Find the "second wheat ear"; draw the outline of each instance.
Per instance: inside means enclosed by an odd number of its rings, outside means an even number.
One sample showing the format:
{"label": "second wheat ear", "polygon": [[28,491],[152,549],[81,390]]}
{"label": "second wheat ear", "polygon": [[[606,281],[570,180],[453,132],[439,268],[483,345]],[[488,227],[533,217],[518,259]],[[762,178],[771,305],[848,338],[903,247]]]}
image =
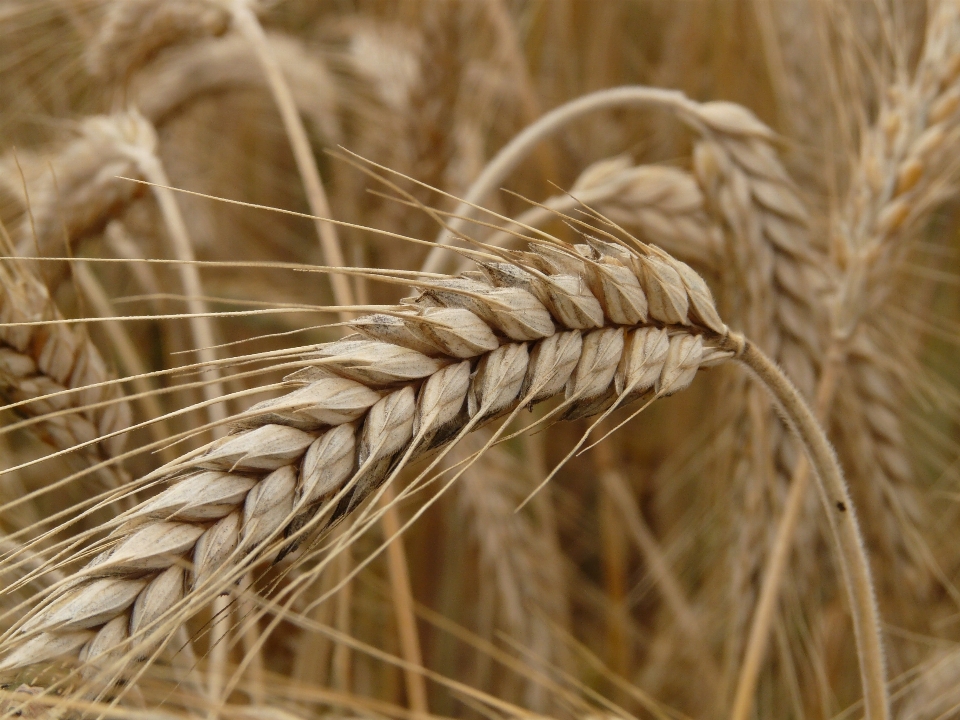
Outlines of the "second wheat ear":
{"label": "second wheat ear", "polygon": [[884,663],[871,579],[854,508],[832,448],[799,393],[760,349],[722,323],[707,285],[690,267],[652,246],[613,243],[592,239],[583,245],[537,242],[530,252],[505,253],[506,262],[483,262],[479,270],[431,282],[388,314],[370,315],[353,322],[358,334],[308,351],[312,365],[286,378],[295,390],[245,412],[230,435],[166,468],[168,489],[129,512],[92,562],[59,585],[2,639],[0,669],[9,670],[64,657],[80,663],[80,673],[90,680],[117,682],[129,674],[128,659],[151,655],[176,625],[230,586],[254,564],[277,556],[305,535],[350,514],[411,460],[454,443],[475,428],[522,408],[547,400],[560,401],[552,413],[570,419],[596,415],[643,398],[648,401],[678,392],[690,384],[699,370],[734,358],[749,367],[774,397],[811,458],[835,539],[852,610],[868,718],[888,718]]}

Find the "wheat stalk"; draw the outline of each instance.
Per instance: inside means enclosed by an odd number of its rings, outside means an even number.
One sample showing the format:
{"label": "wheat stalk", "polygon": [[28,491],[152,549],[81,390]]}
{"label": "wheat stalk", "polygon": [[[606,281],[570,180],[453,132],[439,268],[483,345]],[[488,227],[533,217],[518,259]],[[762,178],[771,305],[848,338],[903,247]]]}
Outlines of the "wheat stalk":
{"label": "wheat stalk", "polygon": [[[178,269],[191,316],[188,320],[199,360],[211,366],[208,371],[214,380],[220,376],[216,365],[215,336],[198,269],[194,263],[196,258],[186,225],[163,165],[157,153],[157,140],[154,128],[143,116],[133,110],[95,119],[103,135],[111,140],[113,154],[126,158],[132,163],[133,174],[149,181],[166,226],[171,246],[179,263]],[[212,423],[218,423],[226,417],[226,410],[222,403],[214,402],[226,394],[222,385],[216,381],[203,385],[202,391],[206,400],[211,403],[206,409]],[[131,185],[136,184],[122,178],[118,181]]]}
{"label": "wheat stalk", "polygon": [[367,339],[349,338],[317,348],[305,356],[315,363],[287,378],[302,387],[275,400],[265,401],[237,418],[236,432],[168,467],[158,475],[176,484],[126,515],[99,556],[27,616],[4,641],[8,652],[0,667],[10,669],[66,655],[100,662],[169,623],[178,610],[219,591],[272,549],[286,546],[312,527],[345,517],[405,463],[513,410],[564,394],[556,412],[569,419],[603,413],[640,397],[663,397],[690,385],[698,369],[738,356],[754,370],[780,401],[812,454],[841,552],[854,612],[869,717],[883,717],[886,706],[881,652],[869,576],[851,505],[830,449],[795,390],[755,346],[732,334],[719,318],[706,285],[689,267],[652,247],[637,243],[635,248],[590,239],[588,246],[536,243],[533,253],[506,253],[507,263],[481,261],[482,273],[426,283],[419,296],[389,312],[361,318],[353,326]]}

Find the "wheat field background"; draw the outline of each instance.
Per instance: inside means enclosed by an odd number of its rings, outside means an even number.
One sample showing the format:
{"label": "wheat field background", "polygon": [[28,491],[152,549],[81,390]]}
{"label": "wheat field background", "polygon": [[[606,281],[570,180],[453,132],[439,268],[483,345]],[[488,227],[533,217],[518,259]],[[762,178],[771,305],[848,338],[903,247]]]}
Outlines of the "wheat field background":
{"label": "wheat field background", "polygon": [[[0,716],[44,718],[578,718],[890,718],[934,720],[960,717],[960,364],[960,1],[942,0],[0,0]],[[832,445],[850,493],[825,470],[832,456],[793,411],[788,390],[765,373],[759,355],[771,358],[797,389]]]}

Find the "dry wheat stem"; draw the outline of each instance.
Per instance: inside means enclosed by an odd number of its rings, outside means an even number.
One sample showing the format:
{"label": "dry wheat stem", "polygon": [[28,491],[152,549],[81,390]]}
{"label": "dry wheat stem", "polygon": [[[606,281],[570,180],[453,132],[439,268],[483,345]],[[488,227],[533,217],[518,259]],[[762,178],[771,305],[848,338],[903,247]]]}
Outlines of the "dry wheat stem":
{"label": "dry wheat stem", "polygon": [[[136,153],[139,170],[151,184],[169,233],[177,259],[188,262],[178,265],[188,307],[194,316],[188,320],[199,359],[207,365],[207,371],[213,374],[214,379],[219,378],[219,371],[209,364],[217,360],[216,343],[211,319],[202,315],[209,312],[205,301],[199,272],[195,265],[189,264],[195,257],[190,239],[174,193],[165,187],[170,185],[159,157],[154,153]],[[221,694],[223,669],[227,659],[223,640],[229,628],[229,619],[219,598],[214,604],[213,650],[208,675],[207,689],[213,705],[222,702]],[[213,438],[221,437],[222,429],[218,424],[228,416],[226,402],[212,402],[226,395],[223,385],[217,381],[202,385],[203,398],[212,404],[207,405],[207,413],[213,428]]]}
{"label": "dry wheat stem", "polygon": [[[501,415],[564,393],[559,411],[567,418],[585,417],[652,392],[659,398],[689,385],[699,368],[739,354],[768,382],[775,381],[758,351],[734,337],[718,317],[706,285],[689,267],[652,247],[636,244],[636,249],[592,239],[580,247],[534,242],[532,253],[503,252],[512,262],[482,262],[482,271],[432,283],[395,313],[367,316],[354,322],[360,336],[317,347],[310,355],[317,363],[287,377],[299,390],[256,406],[231,434],[165,472],[174,485],[133,512],[110,540],[112,547],[32,612],[4,642],[12,651],[2,663],[7,669],[64,654],[91,658],[164,627],[195,592],[213,592],[226,577],[237,577],[272,548],[282,547],[285,527],[293,542],[302,527],[331,512],[329,523],[346,515],[409,460]],[[852,515],[844,514],[837,537],[846,566],[855,565],[849,589],[864,666],[865,694],[872,717],[881,717],[876,687],[883,687],[879,637],[862,641],[876,626],[872,610],[868,571],[858,545]],[[814,437],[806,415],[788,407],[806,442],[815,443],[813,458],[831,493],[850,507],[837,469],[823,467],[832,457],[823,435]],[[783,379],[773,390],[782,402],[797,402]],[[189,553],[193,569],[185,569],[178,558]]]}
{"label": "dry wheat stem", "polygon": [[[136,392],[137,400],[142,406],[142,412],[146,418],[161,418],[163,412],[155,392],[156,388],[142,376],[148,372],[130,336],[121,323],[108,320],[105,324],[105,329],[116,352],[122,368]],[[112,318],[115,314],[113,306],[103,287],[85,264],[80,264],[71,269],[74,277],[83,294],[90,303],[95,313],[102,318]],[[170,437],[171,432],[163,419],[149,425],[149,430],[155,442]],[[174,457],[164,450],[163,462],[169,462]]]}
{"label": "dry wheat stem", "polygon": [[821,497],[839,552],[840,565],[848,587],[853,589],[850,599],[857,647],[864,693],[865,717],[885,720],[891,716],[885,678],[886,671],[879,625],[879,617],[869,567],[854,508],[834,453],[815,417],[794,386],[761,351],[748,341],[744,350],[738,358],[760,378],[764,386],[774,397],[803,444],[808,457],[815,470]]}
{"label": "dry wheat stem", "polygon": [[[327,221],[331,216],[330,207],[310,145],[308,137],[292,94],[260,23],[250,6],[250,0],[233,0],[230,7],[233,24],[248,41],[258,57],[272,94],[283,121],[304,186],[312,214],[316,216],[315,225],[322,246],[324,258],[329,265],[341,267],[346,265],[334,225]],[[341,275],[331,275],[331,280],[336,304],[345,306],[353,304],[353,295],[346,278]]]}
{"label": "dry wheat stem", "polygon": [[[138,148],[129,148],[130,153],[144,177],[150,181],[167,228],[175,256],[182,262],[177,265],[191,315],[189,323],[198,358],[208,366],[210,372],[216,377],[219,373],[212,364],[218,357],[213,349],[216,343],[210,312],[203,298],[202,282],[196,266],[190,262],[196,259],[187,229],[174,194],[165,187],[170,185],[162,164],[156,154],[142,151]],[[209,401],[226,395],[224,387],[218,383],[212,383],[203,387],[204,398]],[[227,410],[224,404],[216,403],[207,407],[211,421],[216,422],[226,418]]]}
{"label": "dry wheat stem", "polygon": [[[788,562],[794,536],[804,505],[810,477],[810,466],[804,455],[798,462],[794,470],[789,491],[764,570],[763,580],[751,623],[742,665],[737,682],[731,715],[734,720],[742,720],[748,717],[751,711],[759,677],[767,647],[770,628],[773,623],[780,591],[780,586]],[[823,423],[829,409],[835,388],[838,358],[826,358],[821,378],[818,385],[815,403],[816,417]]]}

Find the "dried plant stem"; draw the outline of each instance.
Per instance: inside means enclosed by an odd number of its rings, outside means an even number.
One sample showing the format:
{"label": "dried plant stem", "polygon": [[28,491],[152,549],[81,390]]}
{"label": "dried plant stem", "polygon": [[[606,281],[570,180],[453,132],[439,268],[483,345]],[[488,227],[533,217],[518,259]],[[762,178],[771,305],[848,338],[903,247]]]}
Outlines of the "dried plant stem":
{"label": "dried plant stem", "polygon": [[[310,145],[309,139],[301,119],[292,93],[260,23],[247,0],[236,0],[231,5],[233,22],[238,31],[247,39],[257,56],[282,119],[306,193],[312,214],[318,218],[331,218],[330,207]],[[317,218],[315,224],[322,248],[325,264],[333,266],[343,267],[345,262],[334,225]],[[347,276],[333,273],[330,277],[335,301],[340,305],[348,306],[354,304]]]}
{"label": "dried plant stem", "polygon": [[[806,456],[800,456],[793,473],[790,489],[765,568],[760,593],[751,623],[743,663],[738,678],[730,720],[748,720],[752,711],[754,697],[774,618],[781,584],[787,565],[806,496],[810,477],[810,466]],[[828,415],[836,386],[838,367],[837,359],[831,356],[827,358],[817,389],[815,401],[815,414],[821,424]]]}
{"label": "dried plant stem", "polygon": [[[350,646],[343,642],[337,642],[332,653],[331,666],[332,686],[343,692],[348,693],[352,691],[351,652]],[[337,604],[335,612],[335,626],[338,632],[345,636],[350,636],[352,599],[352,587],[351,583],[345,583],[337,594]],[[337,553],[335,565],[338,583],[349,577],[353,568],[351,546],[347,544]]]}
{"label": "dried plant stem", "polygon": [[752,370],[777,401],[804,447],[816,473],[818,489],[834,536],[850,603],[864,695],[865,717],[869,720],[886,720],[891,716],[885,679],[885,663],[879,626],[879,616],[868,561],[853,505],[835,455],[821,427],[799,393],[782,372],[752,343],[747,341],[738,359]]}
{"label": "dried plant stem", "polygon": [[[119,362],[137,394],[137,400],[141,405],[145,419],[153,421],[148,427],[152,437],[158,444],[160,454],[163,462],[171,462],[175,457],[173,449],[166,446],[168,440],[173,434],[164,416],[164,412],[155,394],[156,388],[145,376],[148,370],[123,323],[117,321],[109,320],[103,323],[103,327],[116,353]],[[117,316],[113,306],[102,285],[85,263],[75,263],[72,269],[73,275],[85,298],[89,301],[95,314],[103,319]]]}
{"label": "dried plant stem", "polygon": [[[167,228],[176,258],[184,263],[178,266],[189,312],[195,317],[189,318],[191,333],[199,360],[204,363],[210,363],[209,373],[218,379],[217,355],[214,349],[216,343],[211,319],[205,316],[208,312],[199,272],[193,261],[196,259],[183,217],[162,164],[155,154],[138,153],[137,158],[139,168],[146,180],[150,182]],[[230,626],[228,601],[220,596],[213,603],[214,620],[211,635],[211,649],[207,688],[212,707],[211,720],[219,715],[228,644],[226,638]],[[228,415],[226,404],[221,402],[210,402],[205,409],[215,438],[225,434],[222,422]],[[213,401],[227,394],[221,382],[213,382],[202,386],[202,395],[206,401]]]}
{"label": "dried plant stem", "polygon": [[431,250],[422,268],[426,272],[440,272],[447,262],[443,247],[451,242],[456,233],[462,232],[475,211],[474,206],[483,202],[489,194],[498,188],[538,144],[577,118],[599,110],[615,107],[656,105],[680,108],[692,104],[682,92],[641,86],[627,86],[607,89],[588,94],[552,110],[527,127],[497,153],[469,188],[454,212],[454,218],[435,240],[437,246]]}
{"label": "dried plant stem", "polygon": [[[178,268],[186,297],[189,313],[195,316],[188,319],[192,336],[200,362],[212,364],[207,371],[213,378],[219,378],[219,371],[215,365],[217,357],[214,347],[216,343],[212,322],[209,317],[204,317],[209,313],[198,269],[194,262],[196,258],[183,217],[162,164],[154,154],[137,153],[137,164],[145,179],[150,183],[166,225],[175,256],[182,264]],[[216,437],[224,431],[219,425],[229,414],[224,403],[213,402],[206,407],[210,422],[215,425],[213,431]],[[202,386],[204,400],[213,401],[227,394],[221,382],[213,382]]]}
{"label": "dried plant stem", "polygon": [[211,608],[213,615],[210,633],[209,667],[207,673],[207,693],[211,706],[208,716],[211,720],[217,720],[220,714],[224,684],[225,670],[229,645],[228,636],[230,625],[230,596],[219,596],[213,602]]}
{"label": "dried plant stem", "polygon": [[[383,509],[390,509],[383,514],[382,528],[388,542],[387,553],[391,588],[396,615],[402,657],[409,664],[421,668],[423,664],[415,613],[414,603],[405,551],[400,538],[401,527],[395,504],[396,494],[393,485],[387,485],[381,502]],[[425,679],[420,673],[406,669],[404,673],[409,707],[414,713],[426,715],[429,711]]]}

